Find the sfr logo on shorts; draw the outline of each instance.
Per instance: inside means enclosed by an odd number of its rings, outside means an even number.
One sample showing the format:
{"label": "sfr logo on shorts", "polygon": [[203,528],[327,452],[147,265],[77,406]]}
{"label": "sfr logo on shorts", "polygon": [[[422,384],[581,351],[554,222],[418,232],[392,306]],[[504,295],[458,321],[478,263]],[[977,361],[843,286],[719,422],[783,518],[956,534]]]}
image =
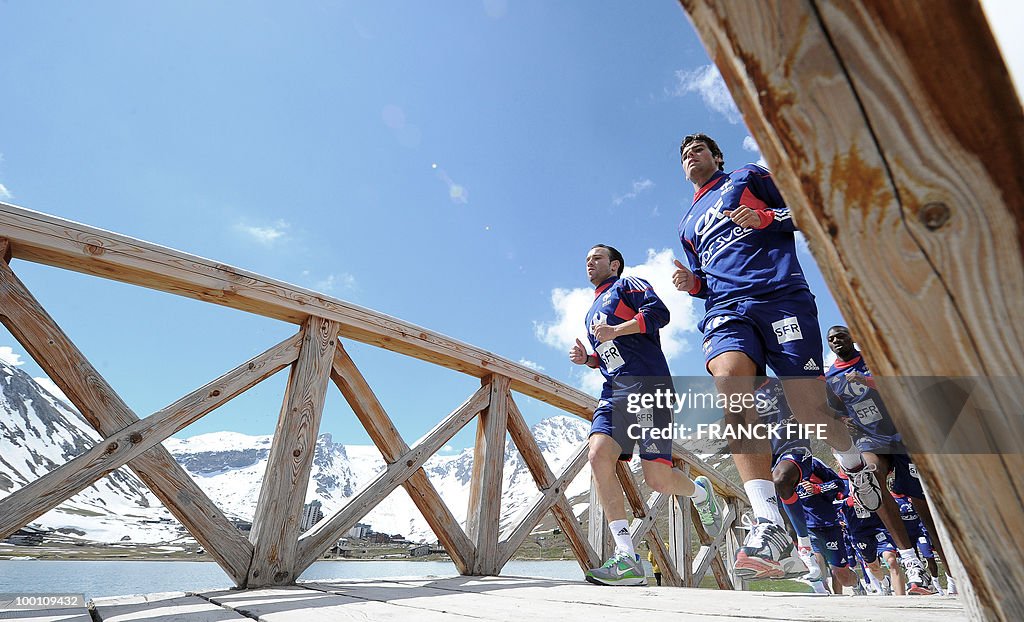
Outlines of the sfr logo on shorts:
{"label": "sfr logo on shorts", "polygon": [[779,344],[803,339],[799,323],[796,317],[787,317],[772,324],[773,331],[777,338]]}

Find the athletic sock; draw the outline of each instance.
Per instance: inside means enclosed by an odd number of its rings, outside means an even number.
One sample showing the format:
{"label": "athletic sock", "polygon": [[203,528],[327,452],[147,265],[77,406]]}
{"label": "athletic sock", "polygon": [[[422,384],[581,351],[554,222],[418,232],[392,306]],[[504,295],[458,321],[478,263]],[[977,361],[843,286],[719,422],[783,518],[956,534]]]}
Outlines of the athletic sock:
{"label": "athletic sock", "polygon": [[635,556],[635,551],[632,539],[629,532],[629,524],[627,520],[623,519],[609,522],[609,526],[615,543],[617,552],[623,552],[631,557]]}
{"label": "athletic sock", "polygon": [[694,493],[689,497],[695,505],[706,501],[708,497],[708,493],[706,489],[702,486],[698,485],[696,482],[692,482],[694,487]]}
{"label": "athletic sock", "polygon": [[773,481],[761,479],[753,479],[744,483],[744,489],[747,494],[752,509],[756,517],[769,519],[776,525],[782,526],[784,522],[778,507],[778,502]]}
{"label": "athletic sock", "polygon": [[898,551],[901,561],[914,560],[919,560],[915,549],[910,548],[908,549],[898,549]]}
{"label": "athletic sock", "polygon": [[851,447],[844,451],[834,450],[834,453],[845,471],[849,472],[859,470],[864,464],[859,450],[854,443]]}

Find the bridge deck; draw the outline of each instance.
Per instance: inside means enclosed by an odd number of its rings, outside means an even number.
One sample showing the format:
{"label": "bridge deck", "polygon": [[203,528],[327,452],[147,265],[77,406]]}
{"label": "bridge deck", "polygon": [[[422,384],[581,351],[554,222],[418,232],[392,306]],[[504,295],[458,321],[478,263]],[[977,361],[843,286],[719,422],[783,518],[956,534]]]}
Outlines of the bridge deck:
{"label": "bridge deck", "polygon": [[[903,622],[942,622],[967,619],[961,603],[952,597],[828,597],[809,594],[741,592],[678,588],[615,588],[594,586],[578,582],[512,577],[454,577],[436,578],[328,581],[306,582],[294,587],[248,590],[227,590],[190,594],[184,592],[94,599],[94,622],[227,622],[254,619],[263,622],[306,622],[358,620],[406,620],[450,622],[461,620],[601,620],[670,613],[673,621],[738,621],[899,620]],[[36,611],[20,616],[11,611],[0,617],[35,622],[91,622],[87,613],[77,619],[70,610],[51,615]]]}

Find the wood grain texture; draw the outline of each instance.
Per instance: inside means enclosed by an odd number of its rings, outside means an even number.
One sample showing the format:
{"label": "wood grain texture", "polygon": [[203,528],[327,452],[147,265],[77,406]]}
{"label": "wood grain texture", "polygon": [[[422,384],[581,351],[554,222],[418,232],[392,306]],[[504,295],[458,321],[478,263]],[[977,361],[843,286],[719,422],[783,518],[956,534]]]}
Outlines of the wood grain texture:
{"label": "wood grain texture", "polygon": [[[681,583],[683,587],[695,587],[692,572],[692,561],[693,555],[691,535],[692,519],[689,509],[691,503],[690,498],[676,495],[669,505],[669,549],[673,564],[680,572]],[[683,472],[686,477],[690,478],[689,465],[684,465]]]}
{"label": "wood grain texture", "polygon": [[501,538],[498,556],[500,569],[508,561],[549,508],[566,537],[584,571],[599,566],[603,561],[590,544],[569,504],[564,492],[587,463],[589,448],[585,442],[568,463],[560,476],[556,479],[510,393],[508,397],[507,410],[509,435],[526,463],[542,494],[521,522],[509,536]]}
{"label": "wood grain texture", "polygon": [[476,548],[476,557],[472,574],[479,575],[499,574],[498,561],[498,532],[501,513],[501,502],[506,430],[508,426],[508,394],[510,381],[507,377],[494,375],[482,380],[484,384],[490,386],[490,398],[488,407],[478,418],[475,448],[469,495],[466,531]]}
{"label": "wood grain texture", "polygon": [[169,292],[301,325],[311,314],[339,322],[341,336],[434,363],[480,378],[495,373],[511,378],[513,389],[579,416],[588,417],[596,406],[596,400],[587,394],[522,365],[438,333],[344,301],[218,262],[6,203],[0,202],[0,236],[9,238],[17,258]]}
{"label": "wood grain texture", "polygon": [[301,572],[296,566],[298,534],[325,397],[337,343],[338,323],[311,315],[303,325],[301,350],[291,372],[282,409],[277,423],[250,535],[254,548],[253,560],[248,573],[248,587],[292,584]]}
{"label": "wood grain texture", "polygon": [[[975,1],[897,2],[774,1],[754,4],[734,1],[682,0],[797,218],[839,305],[876,376],[1024,376],[1024,362],[1018,354],[1024,342],[1024,265],[1023,259],[1024,181],[1018,171],[1024,149],[1024,114],[979,6]],[[918,451],[913,458],[949,531],[966,575],[958,577],[970,615],[983,619],[1024,620],[1024,599],[1017,588],[1024,578],[1019,552],[1024,549],[1024,490],[1018,474],[1023,464],[1019,453],[960,455]],[[1012,403],[996,401],[970,413],[982,435],[1020,447],[1024,423]],[[911,446],[923,447],[933,430],[931,414],[907,394],[886,394],[895,422]],[[971,483],[980,475],[988,483],[982,488]]]}
{"label": "wood grain texture", "polygon": [[136,422],[99,442],[90,449],[6,497],[0,500],[0,538],[5,537],[74,495],[100,478],[105,476],[159,444],[167,438],[293,362],[298,355],[300,336],[294,336],[146,418]]}
{"label": "wood grain texture", "polygon": [[[6,263],[0,262],[0,320],[89,423],[106,438],[140,420],[35,299]],[[251,545],[174,459],[162,445],[157,445],[127,464],[170,511],[206,549],[237,585],[242,585],[252,554]]]}
{"label": "wood grain texture", "polygon": [[[369,436],[381,452],[386,463],[392,464],[410,450],[364,377],[339,340],[334,358],[331,378],[342,393]],[[450,556],[460,573],[467,573],[472,566],[475,548],[450,510],[443,501],[424,471],[420,469],[402,484],[408,494]]]}
{"label": "wood grain texture", "polygon": [[443,420],[412,448],[393,462],[371,482],[369,486],[357,494],[342,508],[332,516],[319,522],[299,539],[296,567],[298,574],[315,561],[323,551],[332,545],[364,516],[403,482],[413,477],[417,470],[490,402],[490,386],[484,385]]}

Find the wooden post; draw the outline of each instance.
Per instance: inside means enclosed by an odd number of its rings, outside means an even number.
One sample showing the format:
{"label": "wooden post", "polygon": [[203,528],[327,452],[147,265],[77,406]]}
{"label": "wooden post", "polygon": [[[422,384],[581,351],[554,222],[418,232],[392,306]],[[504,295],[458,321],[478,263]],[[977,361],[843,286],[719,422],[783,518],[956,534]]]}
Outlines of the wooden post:
{"label": "wooden post", "polygon": [[138,421],[99,442],[90,449],[11,494],[0,500],[0,538],[5,537],[76,494],[89,485],[151,449],[176,432],[280,370],[295,360],[298,352],[298,336],[285,341],[143,420]]}
{"label": "wooden post", "polygon": [[[0,320],[91,425],[107,438],[138,421],[137,417],[35,299],[6,263],[0,261]],[[251,545],[166,450],[160,444],[129,462],[129,466],[171,512],[206,549],[238,586],[244,584],[246,570],[252,555]]]}
{"label": "wooden post", "polygon": [[483,385],[490,385],[490,400],[488,408],[479,415],[470,489],[466,531],[476,548],[476,557],[472,575],[496,575],[501,571],[498,562],[498,543],[506,430],[507,426],[507,397],[509,389],[509,379],[503,376],[493,375],[482,380]]}
{"label": "wooden post", "polygon": [[311,315],[304,325],[302,349],[290,376],[285,399],[277,424],[250,536],[254,546],[253,562],[249,570],[247,587],[291,584],[297,579],[296,555],[299,526],[330,373],[336,345],[338,323]]}
{"label": "wooden post", "polygon": [[[691,502],[689,498],[677,495],[673,497],[669,505],[669,551],[673,563],[680,573],[682,587],[696,587],[693,582],[692,563],[692,544],[690,531],[692,520],[690,509]],[[690,465],[684,465],[682,470],[686,478],[690,477]]]}
{"label": "wooden post", "polygon": [[[382,454],[386,463],[393,464],[410,450],[367,382],[339,340],[334,359],[331,377]],[[475,548],[422,469],[401,484],[426,520],[461,574],[467,574],[472,567]]]}
{"label": "wooden post", "polygon": [[[1023,376],[1024,276],[1024,177],[1018,171],[1024,155],[1024,114],[981,8],[976,1],[897,2],[866,0],[860,2],[683,0],[786,198],[875,376]],[[1018,450],[968,454],[940,453],[928,445],[936,433],[935,413],[911,395],[898,391],[885,395],[896,425],[910,445],[925,448],[912,456],[931,494],[930,503],[946,525],[966,574],[957,577],[969,615],[978,619],[1024,620],[1024,563],[1024,499],[1020,477],[1024,462],[1019,450],[1024,421],[1012,403],[992,403],[968,413],[973,431],[995,442],[1015,443]]]}
{"label": "wooden post", "polygon": [[589,503],[588,512],[588,542],[602,561],[609,559],[614,551],[614,547],[611,535],[599,497],[595,478],[591,472],[591,482],[588,499]]}
{"label": "wooden post", "polygon": [[[747,591],[747,581],[743,578],[736,574],[735,563],[735,556],[738,549],[745,540],[745,531],[737,521],[731,526],[723,524],[723,529],[725,533],[725,546],[726,550],[725,559],[726,571],[729,575],[734,589]],[[740,500],[733,499],[728,503],[729,511],[738,518],[746,511]]]}

